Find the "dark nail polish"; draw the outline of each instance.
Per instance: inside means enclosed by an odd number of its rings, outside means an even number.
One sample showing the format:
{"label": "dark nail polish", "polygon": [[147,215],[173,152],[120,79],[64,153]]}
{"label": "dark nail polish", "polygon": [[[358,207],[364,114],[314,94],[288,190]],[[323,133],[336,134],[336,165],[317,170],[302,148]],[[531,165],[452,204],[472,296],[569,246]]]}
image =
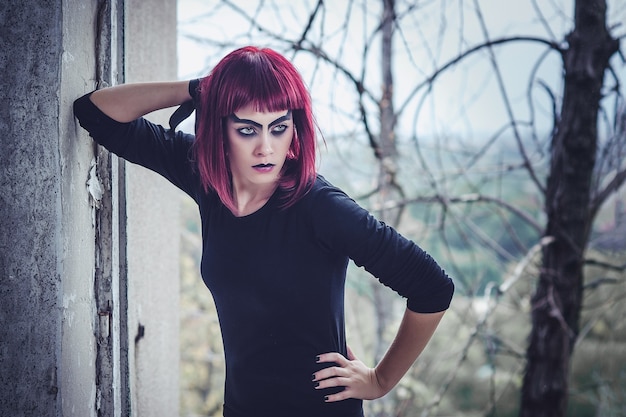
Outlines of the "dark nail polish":
{"label": "dark nail polish", "polygon": [[315,388],[319,387],[320,383],[321,382],[315,382],[314,386]]}
{"label": "dark nail polish", "polygon": [[314,373],[312,376],[312,381],[315,381],[316,379],[316,377]]}
{"label": "dark nail polish", "polygon": [[320,362],[320,356],[318,356],[320,355],[316,356],[316,362]]}
{"label": "dark nail polish", "polygon": [[328,402],[329,401],[329,397],[327,396],[325,396],[324,399],[325,402]]}

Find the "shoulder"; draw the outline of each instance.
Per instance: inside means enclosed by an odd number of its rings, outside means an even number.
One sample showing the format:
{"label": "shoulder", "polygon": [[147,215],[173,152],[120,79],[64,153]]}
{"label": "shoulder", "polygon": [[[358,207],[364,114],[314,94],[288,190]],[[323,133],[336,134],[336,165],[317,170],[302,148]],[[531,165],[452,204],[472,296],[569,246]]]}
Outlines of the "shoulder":
{"label": "shoulder", "polygon": [[333,184],[321,175],[317,174],[316,178],[309,192],[306,196],[311,202],[320,203],[327,201],[348,199],[353,202],[355,201],[350,197],[341,189]]}
{"label": "shoulder", "polygon": [[310,191],[301,201],[301,212],[313,228],[317,236],[327,239],[347,239],[351,237],[358,236],[378,226],[375,218],[344,191],[330,182],[322,176],[318,175]]}
{"label": "shoulder", "polygon": [[346,193],[341,189],[333,184],[321,175],[318,174],[310,190],[302,200],[303,205],[310,210],[312,210],[315,217],[331,214],[336,211],[349,210],[364,210]]}

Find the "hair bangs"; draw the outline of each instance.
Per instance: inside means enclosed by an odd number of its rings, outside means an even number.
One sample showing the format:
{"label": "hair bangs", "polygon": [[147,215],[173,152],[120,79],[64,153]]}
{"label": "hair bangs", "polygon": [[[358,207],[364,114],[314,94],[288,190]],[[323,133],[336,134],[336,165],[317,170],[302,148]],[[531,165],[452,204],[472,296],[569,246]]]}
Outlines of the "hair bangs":
{"label": "hair bangs", "polygon": [[219,81],[219,100],[216,104],[218,113],[221,117],[225,117],[250,104],[258,111],[266,111],[273,112],[287,110],[301,109],[305,107],[304,101],[293,84],[291,75],[282,71],[271,61],[267,55],[253,54],[246,54],[244,59],[234,62],[230,65],[228,77]]}

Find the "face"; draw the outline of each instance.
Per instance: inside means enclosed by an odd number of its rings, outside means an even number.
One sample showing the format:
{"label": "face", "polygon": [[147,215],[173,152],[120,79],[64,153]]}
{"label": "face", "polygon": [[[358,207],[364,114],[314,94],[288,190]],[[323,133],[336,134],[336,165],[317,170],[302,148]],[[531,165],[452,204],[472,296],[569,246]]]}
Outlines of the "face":
{"label": "face", "polygon": [[251,104],[236,111],[231,116],[227,117],[228,156],[234,185],[236,190],[242,187],[253,187],[277,184],[290,147],[294,132],[294,128],[291,111],[286,110],[277,112],[258,112]]}

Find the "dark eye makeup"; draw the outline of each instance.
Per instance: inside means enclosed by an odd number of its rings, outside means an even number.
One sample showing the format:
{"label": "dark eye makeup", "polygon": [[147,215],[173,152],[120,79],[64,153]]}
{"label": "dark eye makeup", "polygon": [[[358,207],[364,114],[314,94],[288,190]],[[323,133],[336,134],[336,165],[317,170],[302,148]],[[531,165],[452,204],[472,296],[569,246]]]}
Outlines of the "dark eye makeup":
{"label": "dark eye makeup", "polygon": [[[260,126],[256,128],[251,126],[247,126],[236,128],[237,133],[244,137],[249,137],[253,136],[257,134],[257,129],[263,127],[259,125]],[[275,136],[279,136],[288,130],[288,125],[283,123],[279,123],[281,124],[276,124],[271,127],[270,133]]]}

